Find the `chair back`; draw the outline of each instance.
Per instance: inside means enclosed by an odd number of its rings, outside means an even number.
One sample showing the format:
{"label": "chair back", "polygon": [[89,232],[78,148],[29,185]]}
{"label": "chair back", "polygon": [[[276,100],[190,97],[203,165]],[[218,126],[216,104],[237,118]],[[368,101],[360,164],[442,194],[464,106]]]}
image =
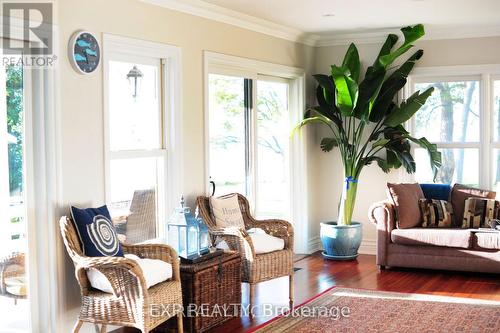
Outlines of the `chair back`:
{"label": "chair back", "polygon": [[84,256],[82,248],[78,234],[75,226],[71,218],[66,216],[62,216],[59,222],[60,230],[67,252],[75,264],[78,258]]}
{"label": "chair back", "polygon": [[127,218],[126,231],[126,242],[132,244],[141,242],[152,239],[156,237],[156,191],[153,189],[149,189],[145,190],[135,190],[130,207],[130,214]]}
{"label": "chair back", "polygon": [[[199,196],[196,201],[199,211],[200,216],[202,217],[204,221],[207,225],[209,229],[217,229],[215,218],[212,211],[210,204],[210,197],[203,196]],[[243,195],[236,193],[232,193],[237,195],[240,208],[243,218],[245,224],[245,228],[248,229],[251,227],[251,222],[250,224],[251,218],[250,209],[248,200]]]}
{"label": "chair back", "polygon": [[89,280],[88,280],[85,269],[78,269],[78,265],[80,261],[86,257],[83,252],[82,246],[74,223],[70,217],[62,216],[59,222],[60,230],[67,252],[72,260],[75,267],[75,274],[81,290],[81,295],[87,295],[91,289]]}

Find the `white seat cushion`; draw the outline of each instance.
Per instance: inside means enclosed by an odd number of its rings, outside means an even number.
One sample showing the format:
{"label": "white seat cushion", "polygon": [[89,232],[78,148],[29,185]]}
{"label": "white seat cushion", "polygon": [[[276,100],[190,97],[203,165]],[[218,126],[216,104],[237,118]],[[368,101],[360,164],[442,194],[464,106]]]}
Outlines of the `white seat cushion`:
{"label": "white seat cushion", "polygon": [[263,230],[259,228],[254,228],[247,231],[252,241],[254,248],[256,254],[263,254],[281,250],[283,250],[285,245],[284,240],[282,239],[268,234]]}
{"label": "white seat cushion", "polygon": [[[142,270],[145,280],[147,288],[149,288],[172,277],[172,268],[171,264],[161,260],[154,259],[140,258],[132,254],[125,254],[126,258],[136,261]],[[104,274],[95,269],[89,269],[86,273],[92,287],[99,290],[109,293],[114,293],[111,284]]]}
{"label": "white seat cushion", "polygon": [[17,296],[27,296],[27,284],[26,277],[24,276],[15,276],[17,277],[13,277],[7,278],[5,279],[6,291],[11,294]]}

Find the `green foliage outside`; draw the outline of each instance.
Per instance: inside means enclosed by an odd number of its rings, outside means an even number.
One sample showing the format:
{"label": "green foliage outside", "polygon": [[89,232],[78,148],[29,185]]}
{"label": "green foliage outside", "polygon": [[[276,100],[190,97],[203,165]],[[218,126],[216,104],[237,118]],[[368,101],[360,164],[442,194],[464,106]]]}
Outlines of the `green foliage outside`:
{"label": "green foliage outside", "polygon": [[[244,107],[243,88],[238,79],[233,80],[226,77],[210,77],[210,86],[212,90],[213,88],[216,105],[222,107],[225,118],[223,127],[226,132],[220,136],[213,138],[210,142],[223,149],[226,149],[228,144],[239,143],[243,137],[241,134],[243,124],[242,119],[244,111]],[[276,91],[270,89],[260,91],[257,100],[257,119],[259,130],[258,145],[268,149],[284,158],[284,149],[280,142],[281,138],[273,134],[273,127],[277,125],[282,119],[283,112],[287,110],[287,106],[281,100]]]}
{"label": "green foliage outside", "polygon": [[23,190],[23,125],[24,121],[23,104],[23,71],[21,66],[6,66],[6,73],[7,80],[6,85],[7,120],[7,132],[16,139],[15,143],[12,142],[8,144],[9,178],[10,195],[19,195]]}

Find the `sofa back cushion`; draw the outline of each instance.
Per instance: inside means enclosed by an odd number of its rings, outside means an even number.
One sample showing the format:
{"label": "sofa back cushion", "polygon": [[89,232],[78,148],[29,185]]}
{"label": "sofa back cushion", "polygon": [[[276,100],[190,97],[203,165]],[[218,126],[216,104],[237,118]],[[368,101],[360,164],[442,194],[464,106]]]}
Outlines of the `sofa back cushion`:
{"label": "sofa back cushion", "polygon": [[478,198],[495,199],[496,195],[496,192],[492,191],[474,188],[459,184],[455,184],[451,191],[450,200],[453,208],[454,216],[454,227],[461,227],[462,225],[464,215],[465,201],[468,198]]}
{"label": "sofa back cushion", "polygon": [[389,197],[394,203],[396,213],[397,227],[401,229],[411,228],[421,225],[422,217],[419,207],[419,199],[424,199],[424,195],[421,188],[418,183],[401,183],[399,184],[387,183]]}
{"label": "sofa back cushion", "polygon": [[465,199],[465,204],[463,218],[461,228],[488,228],[490,220],[498,218],[500,207],[500,203],[493,199],[471,198]]}
{"label": "sofa back cushion", "polygon": [[448,184],[435,184],[432,183],[428,184],[420,184],[420,188],[421,187],[423,192],[426,199],[443,200],[448,201],[450,198],[451,186]]}
{"label": "sofa back cushion", "polygon": [[452,226],[453,220],[453,213],[451,203],[445,200],[425,199],[419,199],[419,206],[422,217],[422,227],[426,228],[429,227],[448,228]]}

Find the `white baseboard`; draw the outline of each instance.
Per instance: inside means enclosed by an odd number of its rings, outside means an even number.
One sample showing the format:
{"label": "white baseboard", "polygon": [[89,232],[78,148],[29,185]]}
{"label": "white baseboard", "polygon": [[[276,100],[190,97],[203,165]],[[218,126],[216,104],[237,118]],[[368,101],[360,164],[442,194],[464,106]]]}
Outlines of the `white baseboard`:
{"label": "white baseboard", "polygon": [[370,239],[363,239],[360,247],[358,251],[361,254],[376,255],[377,249],[377,245],[376,240]]}
{"label": "white baseboard", "polygon": [[[360,247],[358,253],[363,254],[375,255],[377,251],[376,244],[376,240],[370,239],[363,239]],[[313,253],[322,249],[321,241],[319,236],[315,236],[315,237],[310,238],[308,242],[308,254],[309,254]]]}
{"label": "white baseboard", "polygon": [[322,249],[320,237],[318,236],[316,236],[309,239],[307,249],[308,249],[307,253],[310,254],[318,251]]}

